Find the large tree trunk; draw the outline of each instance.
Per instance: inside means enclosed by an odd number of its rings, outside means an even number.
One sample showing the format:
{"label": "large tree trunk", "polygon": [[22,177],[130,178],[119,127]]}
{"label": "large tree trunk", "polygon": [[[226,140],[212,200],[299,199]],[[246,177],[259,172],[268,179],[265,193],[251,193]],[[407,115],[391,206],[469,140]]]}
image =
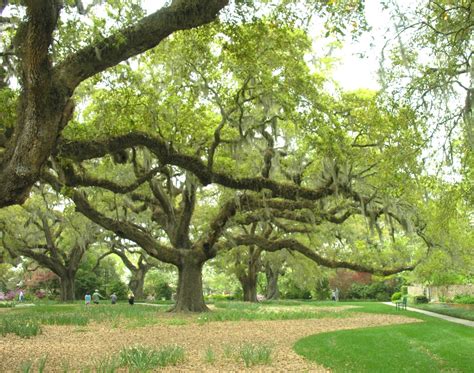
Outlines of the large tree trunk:
{"label": "large tree trunk", "polygon": [[248,254],[247,269],[247,274],[243,270],[238,276],[239,282],[241,283],[243,291],[244,301],[251,302],[257,302],[257,285],[258,275],[260,268],[260,256],[261,250],[250,246]]}
{"label": "large tree trunk", "polygon": [[280,293],[279,294],[278,280],[280,273],[279,269],[273,270],[275,269],[270,266],[272,265],[267,264],[265,271],[266,275],[267,285],[266,298],[269,300],[275,300],[279,299]]}
{"label": "large tree trunk", "polygon": [[202,281],[202,269],[203,263],[201,263],[190,255],[189,255],[182,259],[182,263],[178,267],[179,274],[176,298],[176,302],[172,310],[175,312],[205,312],[209,310],[204,301]]}
{"label": "large tree trunk", "polygon": [[147,271],[139,270],[138,271],[132,272],[132,277],[129,282],[129,287],[133,293],[135,297],[136,300],[140,300],[144,299],[144,283],[146,272]]}
{"label": "large tree trunk", "polygon": [[240,281],[242,286],[243,291],[244,301],[251,302],[257,302],[257,286],[256,275],[255,278],[251,278],[247,276],[247,277],[243,278],[242,277]]}
{"label": "large tree trunk", "polygon": [[61,301],[66,302],[74,301],[75,299],[75,274],[74,274],[69,273],[62,276],[60,276],[60,288],[61,292],[60,297]]}

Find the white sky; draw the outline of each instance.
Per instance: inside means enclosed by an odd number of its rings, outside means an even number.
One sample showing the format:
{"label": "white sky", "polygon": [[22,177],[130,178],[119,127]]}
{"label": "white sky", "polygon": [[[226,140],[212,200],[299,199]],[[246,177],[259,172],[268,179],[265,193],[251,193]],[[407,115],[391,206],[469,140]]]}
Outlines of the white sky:
{"label": "white sky", "polygon": [[[357,43],[354,42],[348,37],[343,48],[334,52],[333,56],[339,59],[340,62],[333,72],[335,80],[346,90],[352,90],[360,88],[369,88],[375,90],[381,88],[377,82],[377,77],[378,61],[384,41],[384,35],[388,26],[390,25],[390,19],[387,13],[383,11],[379,0],[366,0],[366,16],[368,24],[373,28],[371,32],[367,33],[360,37]],[[149,14],[164,6],[167,0],[142,0],[142,4]]]}

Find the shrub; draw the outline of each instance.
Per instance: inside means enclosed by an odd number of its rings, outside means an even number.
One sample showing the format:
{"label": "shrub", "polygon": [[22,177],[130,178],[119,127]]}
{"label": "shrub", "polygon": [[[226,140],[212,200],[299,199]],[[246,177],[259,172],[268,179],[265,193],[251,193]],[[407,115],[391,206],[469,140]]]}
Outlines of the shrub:
{"label": "shrub", "polygon": [[453,300],[453,303],[466,304],[474,304],[474,296],[472,295],[456,295]]}
{"label": "shrub", "polygon": [[379,301],[385,301],[390,300],[390,295],[393,291],[393,287],[390,287],[387,283],[383,282],[374,282],[370,284],[353,283],[347,293],[347,298],[352,299],[375,299]]}
{"label": "shrub", "polygon": [[414,304],[420,304],[427,303],[429,302],[428,298],[424,295],[417,295],[413,297],[413,300]]}
{"label": "shrub", "polygon": [[308,300],[312,298],[311,292],[307,289],[301,289],[294,287],[286,292],[283,297],[285,299],[304,299]]}
{"label": "shrub", "polygon": [[15,299],[17,294],[16,293],[15,291],[9,291],[4,295],[4,299],[8,301],[11,301]]}
{"label": "shrub", "polygon": [[315,286],[313,295],[313,299],[318,300],[325,300],[330,299],[331,291],[329,287],[329,281],[327,278],[323,278],[318,281],[317,281]]}
{"label": "shrub", "polygon": [[15,306],[15,303],[14,302],[10,302],[0,301],[0,308],[11,308]]}
{"label": "shrub", "polygon": [[228,301],[233,300],[236,298],[232,295],[222,294],[211,294],[206,297],[205,296],[206,300],[215,301]]}
{"label": "shrub", "polygon": [[167,282],[161,282],[156,285],[155,290],[155,297],[160,300],[162,299],[167,300],[171,300],[173,292],[172,288],[171,288]]}
{"label": "shrub", "polygon": [[393,303],[394,302],[399,301],[402,297],[402,293],[400,292],[396,292],[392,295],[391,299]]}
{"label": "shrub", "polygon": [[45,298],[47,294],[46,293],[46,292],[42,290],[39,290],[35,292],[35,296],[39,299],[41,299]]}

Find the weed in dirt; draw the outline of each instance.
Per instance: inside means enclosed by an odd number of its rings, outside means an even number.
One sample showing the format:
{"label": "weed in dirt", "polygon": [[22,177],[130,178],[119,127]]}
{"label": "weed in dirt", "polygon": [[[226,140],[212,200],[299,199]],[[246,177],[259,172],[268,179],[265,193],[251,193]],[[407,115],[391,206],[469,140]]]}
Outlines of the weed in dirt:
{"label": "weed in dirt", "polygon": [[176,365],[180,362],[184,361],[184,350],[182,347],[175,345],[171,345],[169,346],[165,346],[158,351],[159,355],[159,366],[163,367],[170,365]]}
{"label": "weed in dirt", "polygon": [[61,368],[62,372],[66,373],[70,372],[70,364],[68,360],[62,360],[61,363]]}
{"label": "weed in dirt", "polygon": [[47,355],[43,355],[38,361],[38,373],[42,373],[44,372],[47,360]]}
{"label": "weed in dirt", "polygon": [[184,348],[174,345],[170,346],[165,346],[158,350],[142,346],[135,346],[121,350],[119,354],[120,366],[125,367],[125,366],[132,370],[145,371],[151,370],[159,366],[163,367],[171,365],[175,365],[184,360]]}
{"label": "weed in dirt", "polygon": [[4,336],[9,333],[15,334],[23,338],[28,338],[40,334],[41,330],[40,325],[36,322],[28,319],[20,318],[13,318],[9,317],[3,319],[0,325],[0,335]]}
{"label": "weed in dirt", "polygon": [[265,365],[270,364],[272,360],[271,356],[272,352],[272,347],[265,345],[259,345],[247,343],[240,346],[239,353],[239,357],[244,363],[247,368],[254,365]]}
{"label": "weed in dirt", "polygon": [[233,358],[232,357],[234,353],[234,349],[233,346],[229,345],[225,345],[223,349],[224,357],[227,359]]}
{"label": "weed in dirt", "polygon": [[29,360],[22,362],[19,371],[22,373],[28,373],[33,372],[33,361]]}
{"label": "weed in dirt", "polygon": [[214,351],[213,350],[209,345],[204,354],[204,361],[209,364],[214,364],[216,360],[216,356]]}
{"label": "weed in dirt", "polygon": [[47,355],[45,355],[38,359],[37,368],[35,371],[34,366],[35,365],[33,360],[28,360],[21,363],[19,371],[23,373],[35,372],[42,373],[46,370],[45,369],[47,359]]}
{"label": "weed in dirt", "polygon": [[92,371],[98,373],[114,373],[119,369],[121,364],[119,358],[116,356],[112,356],[107,358],[100,360],[94,362],[94,366]]}

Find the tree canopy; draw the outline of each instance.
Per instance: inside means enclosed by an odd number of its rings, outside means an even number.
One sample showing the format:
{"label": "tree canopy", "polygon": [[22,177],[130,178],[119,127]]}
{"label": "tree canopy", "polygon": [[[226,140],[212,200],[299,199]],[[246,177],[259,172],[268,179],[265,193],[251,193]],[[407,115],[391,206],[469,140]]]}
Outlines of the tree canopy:
{"label": "tree canopy", "polygon": [[[45,239],[49,259],[76,246],[69,241],[62,252],[55,243],[44,207],[37,215],[42,223],[27,222],[20,238],[41,227],[32,243],[21,247],[8,219],[27,219],[22,212],[46,195],[56,196],[58,208],[50,213],[58,217],[84,215],[97,232],[95,239],[109,245],[101,255],[116,254],[133,273],[137,289],[142,289],[150,257],[178,268],[176,311],[205,311],[201,268],[216,255],[231,263],[249,298],[255,298],[256,279],[264,257],[269,283],[278,277],[279,265],[268,253],[284,251],[322,266],[388,275],[414,269],[420,262],[428,269],[430,254],[438,252],[466,255],[471,249],[457,239],[473,224],[468,220],[473,207],[460,192],[451,207],[453,221],[460,222],[459,232],[445,224],[447,236],[438,235],[447,184],[459,192],[467,185],[465,177],[459,186],[432,175],[424,161],[433,120],[415,102],[429,99],[439,106],[434,90],[431,95],[417,94],[427,88],[414,78],[391,98],[384,92],[364,90],[345,92],[331,79],[331,58],[316,57],[308,25],[315,13],[324,25],[323,36],[365,32],[360,1],[250,2],[205,1],[177,0],[147,16],[135,1],[105,2],[105,16],[95,15],[82,2],[41,1],[10,4],[11,16],[2,18],[4,53],[8,73],[15,75],[21,88],[16,92],[11,82],[0,87],[6,110],[0,117],[0,207],[21,203],[31,194],[24,208],[15,206],[2,209],[3,249],[29,257],[46,266],[46,260],[38,254]],[[403,48],[392,52],[393,74],[384,77],[387,88],[403,77],[395,72],[408,58]],[[429,48],[439,44],[436,38],[425,39],[415,32],[412,42]],[[137,264],[124,252],[132,247],[143,250]],[[426,70],[418,62],[405,68]],[[419,23],[424,27],[439,29],[440,25]],[[464,106],[464,118],[469,121],[469,108]],[[216,23],[219,10],[226,11]],[[419,10],[420,19],[430,18]],[[449,48],[448,55],[460,52]],[[436,35],[452,35],[446,30]],[[446,88],[453,80],[443,82]]]}

